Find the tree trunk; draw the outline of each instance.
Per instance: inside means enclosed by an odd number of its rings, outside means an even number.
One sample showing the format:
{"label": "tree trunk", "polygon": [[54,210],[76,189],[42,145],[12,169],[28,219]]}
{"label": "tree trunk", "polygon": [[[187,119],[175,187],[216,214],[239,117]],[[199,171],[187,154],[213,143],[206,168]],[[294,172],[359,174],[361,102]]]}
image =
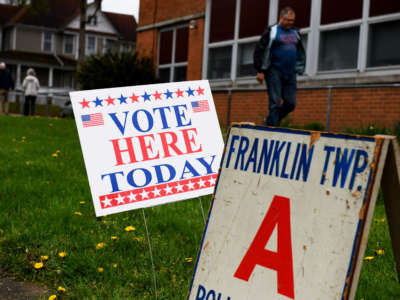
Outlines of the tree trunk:
{"label": "tree trunk", "polygon": [[86,40],[85,30],[86,24],[86,18],[87,4],[86,0],[80,0],[80,21],[79,40],[79,46],[78,61],[78,65],[82,62],[85,56]]}

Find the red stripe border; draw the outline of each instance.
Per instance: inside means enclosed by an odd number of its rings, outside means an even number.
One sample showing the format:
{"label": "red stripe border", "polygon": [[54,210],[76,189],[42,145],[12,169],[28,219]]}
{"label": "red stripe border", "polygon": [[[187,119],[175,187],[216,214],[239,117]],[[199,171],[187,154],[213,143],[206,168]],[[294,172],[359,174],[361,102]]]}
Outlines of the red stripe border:
{"label": "red stripe border", "polygon": [[99,196],[99,199],[102,209],[110,208],[138,202],[151,200],[167,196],[178,194],[214,187],[216,182],[217,174],[212,174],[210,175],[204,176],[172,182],[141,188]]}

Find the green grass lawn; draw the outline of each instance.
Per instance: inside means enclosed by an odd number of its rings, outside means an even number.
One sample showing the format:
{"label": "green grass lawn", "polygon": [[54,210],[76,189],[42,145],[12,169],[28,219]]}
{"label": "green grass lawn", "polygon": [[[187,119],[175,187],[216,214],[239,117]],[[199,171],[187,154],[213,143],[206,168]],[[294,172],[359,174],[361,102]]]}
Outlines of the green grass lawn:
{"label": "green grass lawn", "polygon": [[[58,299],[155,299],[153,277],[142,210],[131,211],[99,218],[95,217],[87,178],[74,120],[0,116],[0,268],[20,279],[42,283],[48,286],[52,294],[58,295]],[[176,203],[145,209],[150,234],[157,279],[158,299],[185,299],[191,278],[204,225],[199,198]],[[397,279],[382,198],[379,198],[366,255],[375,258],[364,263],[356,299],[400,299],[400,288]],[[201,198],[204,207],[207,211],[211,201],[210,196]],[[124,229],[129,226],[135,227],[131,232]],[[65,288],[65,292],[57,291],[58,286]],[[383,254],[378,254],[377,250],[383,250]]]}

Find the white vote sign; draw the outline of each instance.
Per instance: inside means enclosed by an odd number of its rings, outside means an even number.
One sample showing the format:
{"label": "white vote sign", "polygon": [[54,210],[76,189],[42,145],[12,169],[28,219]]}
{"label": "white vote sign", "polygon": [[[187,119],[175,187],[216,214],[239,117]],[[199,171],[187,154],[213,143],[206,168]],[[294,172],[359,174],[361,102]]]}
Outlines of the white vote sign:
{"label": "white vote sign", "polygon": [[208,81],[191,81],[187,82],[160,84],[71,92],[70,95],[90,185],[94,205],[97,216],[168,203],[213,193],[223,146],[223,142],[213,100]]}
{"label": "white vote sign", "polygon": [[298,299],[340,299],[347,294],[363,223],[367,211],[368,199],[375,173],[377,149],[377,141],[373,138],[259,127],[243,126],[233,126],[230,131],[222,161],[216,189],[188,297],[189,300]]}

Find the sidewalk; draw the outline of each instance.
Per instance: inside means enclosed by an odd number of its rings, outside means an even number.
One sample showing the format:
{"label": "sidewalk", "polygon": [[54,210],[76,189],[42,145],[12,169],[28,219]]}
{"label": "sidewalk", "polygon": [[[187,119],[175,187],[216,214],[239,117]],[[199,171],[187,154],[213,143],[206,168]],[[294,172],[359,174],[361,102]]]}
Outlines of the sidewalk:
{"label": "sidewalk", "polygon": [[19,282],[12,279],[8,277],[0,271],[0,300],[37,300],[41,296],[46,295],[47,291],[45,288],[39,286],[32,283],[26,282]]}

